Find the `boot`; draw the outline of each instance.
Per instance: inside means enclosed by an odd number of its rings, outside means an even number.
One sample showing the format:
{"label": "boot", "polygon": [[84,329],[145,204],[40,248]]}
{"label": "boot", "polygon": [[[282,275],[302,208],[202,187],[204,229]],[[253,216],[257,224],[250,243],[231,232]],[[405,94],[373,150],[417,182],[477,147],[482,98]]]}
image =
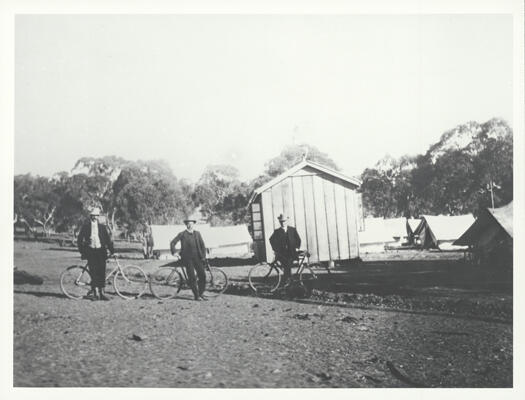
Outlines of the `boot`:
{"label": "boot", "polygon": [[92,288],[87,294],[85,298],[92,301],[98,300],[98,298],[96,294],[96,288]]}
{"label": "boot", "polygon": [[194,283],[192,286],[191,284],[191,288],[194,295],[194,300],[198,301],[202,301],[201,296],[200,297],[199,292],[197,287]]}
{"label": "boot", "polygon": [[105,289],[103,288],[99,288],[99,300],[107,301],[111,300],[105,295]]}
{"label": "boot", "polygon": [[96,301],[100,299],[99,295],[99,291],[98,288],[93,288],[92,292],[93,292],[91,299],[92,301]]}

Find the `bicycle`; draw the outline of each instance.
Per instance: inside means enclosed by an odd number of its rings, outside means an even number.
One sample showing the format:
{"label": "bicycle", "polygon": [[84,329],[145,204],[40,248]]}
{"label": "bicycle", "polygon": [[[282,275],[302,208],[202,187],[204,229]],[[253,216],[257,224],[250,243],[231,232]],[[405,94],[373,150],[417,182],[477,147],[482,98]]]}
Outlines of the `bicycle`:
{"label": "bicycle", "polygon": [[[141,297],[147,289],[148,285],[148,277],[144,271],[139,267],[134,265],[126,265],[123,268],[115,256],[113,259],[116,263],[115,267],[106,275],[105,279],[108,284],[112,285],[117,295],[124,299],[129,300]],[[83,265],[74,265],[69,267],[60,274],[60,286],[63,293],[70,299],[79,300],[86,297],[91,290],[91,276],[89,270],[89,263]]]}
{"label": "bicycle", "polygon": [[[283,267],[277,259],[270,263],[261,263],[254,266],[249,272],[248,276],[249,284],[255,295],[266,295],[273,294],[279,287],[281,283],[281,277],[284,272]],[[307,251],[297,251],[298,258],[294,262],[293,268],[297,268],[296,272],[292,276],[292,280],[285,288],[288,292],[297,287],[302,292],[299,297],[309,297],[313,289],[313,284],[317,277],[313,270],[309,265],[306,260],[310,255]]]}
{"label": "bicycle", "polygon": [[[154,273],[150,275],[149,283],[151,293],[157,298],[161,300],[171,299],[180,296],[181,294],[191,290],[186,269],[178,260],[161,266]],[[204,295],[207,297],[216,297],[225,292],[229,283],[226,273],[220,268],[210,266],[207,259],[204,265],[206,277],[206,285]]]}

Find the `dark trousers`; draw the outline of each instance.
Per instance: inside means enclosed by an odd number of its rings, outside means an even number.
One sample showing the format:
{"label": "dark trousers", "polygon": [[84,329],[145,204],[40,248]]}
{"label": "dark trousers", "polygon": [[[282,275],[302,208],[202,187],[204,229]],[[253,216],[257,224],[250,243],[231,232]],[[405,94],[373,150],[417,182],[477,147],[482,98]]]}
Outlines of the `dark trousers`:
{"label": "dark trousers", "polygon": [[93,249],[89,248],[86,255],[88,261],[91,278],[91,285],[92,289],[97,288],[105,288],[106,261],[106,250],[102,248],[97,249]]}
{"label": "dark trousers", "polygon": [[202,261],[197,257],[191,257],[183,260],[183,264],[185,265],[188,277],[189,284],[192,290],[195,298],[197,298],[202,295],[205,289],[206,281],[205,270]]}
{"label": "dark trousers", "polygon": [[295,257],[289,256],[290,257],[284,256],[277,256],[277,259],[281,265],[283,269],[284,273],[283,277],[285,280],[291,278],[291,268],[293,264],[294,258]]}

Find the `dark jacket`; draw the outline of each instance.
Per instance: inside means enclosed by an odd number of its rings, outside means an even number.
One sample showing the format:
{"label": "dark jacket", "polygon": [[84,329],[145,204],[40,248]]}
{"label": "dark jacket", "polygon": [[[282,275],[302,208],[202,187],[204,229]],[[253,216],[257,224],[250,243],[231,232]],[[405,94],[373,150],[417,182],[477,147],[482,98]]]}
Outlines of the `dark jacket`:
{"label": "dark jacket", "polygon": [[[89,247],[90,243],[91,231],[91,221],[87,221],[82,227],[78,236],[77,241],[78,249],[81,254],[84,255]],[[105,250],[109,250],[110,253],[114,253],[114,245],[111,237],[105,225],[98,223],[98,234],[101,246]]]}
{"label": "dark jacket", "polygon": [[176,245],[180,240],[181,244],[181,257],[183,260],[192,257],[193,251],[195,251],[200,259],[203,260],[206,258],[206,248],[200,232],[194,230],[193,233],[189,233],[186,229],[177,235],[170,243],[171,254],[174,254]]}
{"label": "dark jacket", "polygon": [[296,258],[296,249],[300,248],[301,243],[301,239],[296,229],[292,226],[288,226],[286,232],[281,228],[276,229],[271,236],[269,240],[272,247],[277,256],[291,258]]}

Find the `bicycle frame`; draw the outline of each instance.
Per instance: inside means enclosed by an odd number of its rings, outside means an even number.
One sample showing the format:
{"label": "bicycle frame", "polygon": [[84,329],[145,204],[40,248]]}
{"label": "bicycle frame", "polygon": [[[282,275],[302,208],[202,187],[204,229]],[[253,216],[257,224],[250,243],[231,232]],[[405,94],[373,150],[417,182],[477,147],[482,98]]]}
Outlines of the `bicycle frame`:
{"label": "bicycle frame", "polygon": [[[122,268],[116,257],[115,258],[111,260],[116,262],[116,266],[105,276],[105,281],[107,281],[115,274],[121,271],[122,277],[123,275],[125,279],[129,281],[126,276],[122,273]],[[86,262],[85,266],[82,269],[82,271],[78,277],[75,281],[75,284],[80,285],[81,285],[80,278],[81,280],[82,275],[86,272],[91,275],[89,268],[89,262]]]}
{"label": "bicycle frame", "polygon": [[[173,273],[178,273],[180,274],[183,281],[188,282],[188,276],[186,271],[186,267],[180,263],[180,260],[177,261],[160,267],[171,268],[172,268],[173,272],[169,276],[168,278],[171,278]],[[208,260],[205,260],[204,265],[204,269],[210,272],[211,272],[210,266]]]}
{"label": "bicycle frame", "polygon": [[[298,268],[294,275],[299,276],[303,271],[307,264],[305,261],[309,253],[305,252],[304,253],[300,255],[297,259],[297,269]],[[273,268],[278,269],[279,273],[283,273],[284,269],[279,261],[275,257],[274,261],[273,261],[269,264],[271,267],[270,271],[268,275],[270,274]],[[292,269],[294,267],[293,263],[292,265]],[[296,261],[296,260],[293,260],[293,262]]]}

